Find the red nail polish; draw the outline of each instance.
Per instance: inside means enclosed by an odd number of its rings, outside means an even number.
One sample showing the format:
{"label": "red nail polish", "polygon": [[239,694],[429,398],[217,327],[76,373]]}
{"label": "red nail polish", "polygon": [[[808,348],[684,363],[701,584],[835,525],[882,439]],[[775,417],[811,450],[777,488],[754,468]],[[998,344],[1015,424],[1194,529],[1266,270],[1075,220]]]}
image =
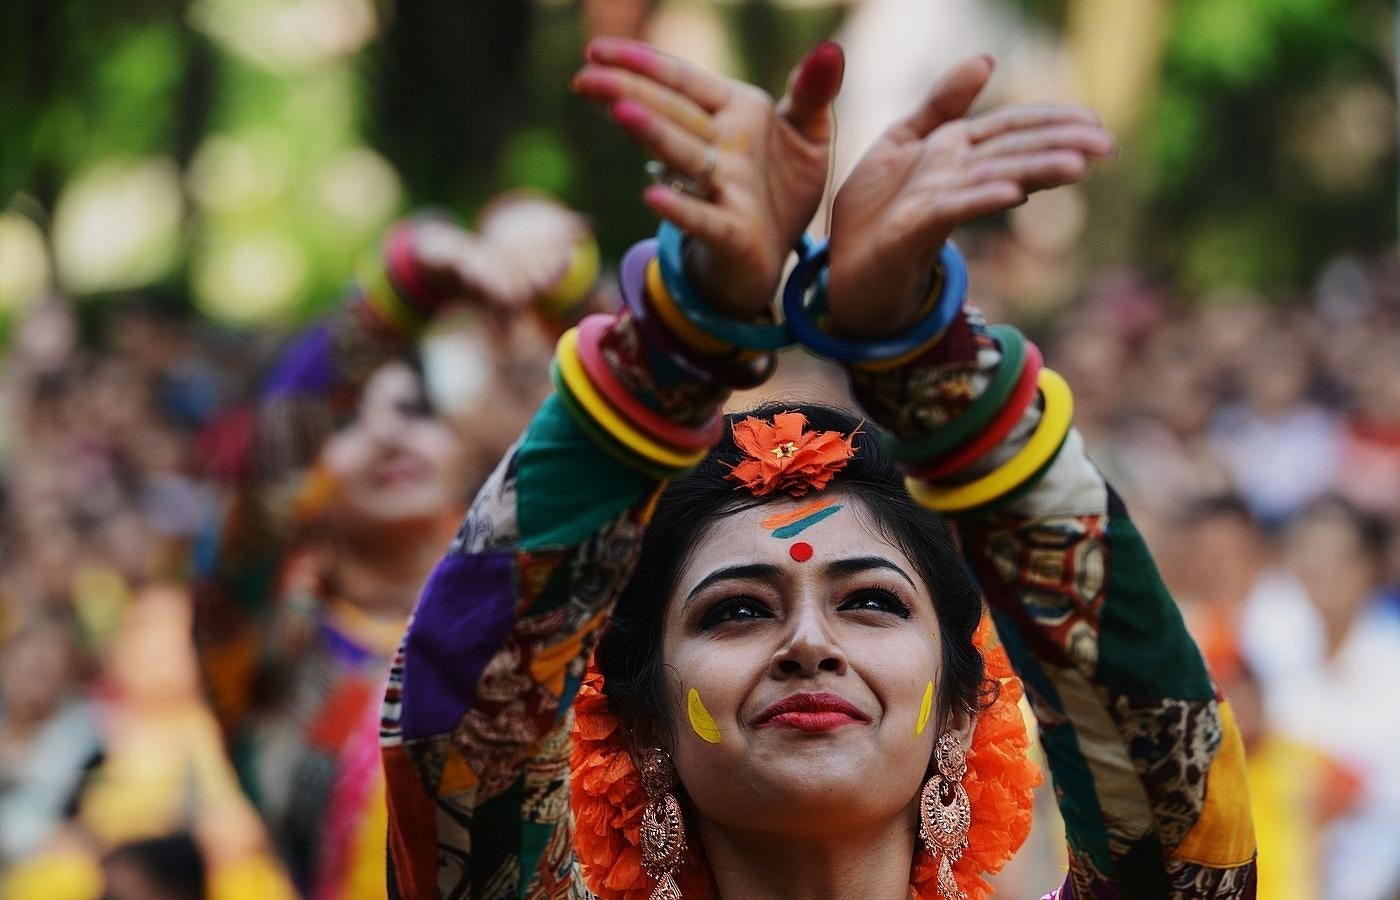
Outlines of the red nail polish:
{"label": "red nail polish", "polygon": [[798,73],[794,88],[794,96],[803,98],[810,102],[821,104],[830,102],[839,89],[844,70],[844,55],[839,45],[829,40],[824,40],[809,53]]}
{"label": "red nail polish", "polygon": [[626,129],[637,129],[645,127],[650,121],[650,114],[647,109],[638,103],[629,99],[623,99],[614,104],[612,108],[613,118]]}

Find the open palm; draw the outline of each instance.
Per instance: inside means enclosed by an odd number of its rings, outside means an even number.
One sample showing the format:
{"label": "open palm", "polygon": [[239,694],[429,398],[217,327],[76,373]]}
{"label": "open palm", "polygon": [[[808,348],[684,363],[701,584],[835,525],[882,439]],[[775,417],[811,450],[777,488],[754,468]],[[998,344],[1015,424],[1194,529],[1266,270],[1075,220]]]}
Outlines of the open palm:
{"label": "open palm", "polygon": [[956,227],[1019,204],[1030,192],[1078,181],[1086,175],[1091,160],[1112,154],[1115,144],[1090,111],[1067,105],[1010,106],[973,119],[966,115],[991,76],[992,59],[979,56],[954,66],[915,113],[888,129],[860,161],[840,189],[833,204],[829,301],[833,329],[857,337],[893,332],[907,324],[918,305],[941,246]]}

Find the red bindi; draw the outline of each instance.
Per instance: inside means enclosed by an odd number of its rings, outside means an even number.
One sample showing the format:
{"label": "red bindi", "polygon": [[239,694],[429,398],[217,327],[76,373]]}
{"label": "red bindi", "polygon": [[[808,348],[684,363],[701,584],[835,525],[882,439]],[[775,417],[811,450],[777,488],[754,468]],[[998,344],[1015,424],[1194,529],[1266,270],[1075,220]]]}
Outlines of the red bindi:
{"label": "red bindi", "polygon": [[791,558],[798,562],[805,562],[811,559],[813,552],[813,548],[809,543],[800,541],[792,544],[789,551]]}

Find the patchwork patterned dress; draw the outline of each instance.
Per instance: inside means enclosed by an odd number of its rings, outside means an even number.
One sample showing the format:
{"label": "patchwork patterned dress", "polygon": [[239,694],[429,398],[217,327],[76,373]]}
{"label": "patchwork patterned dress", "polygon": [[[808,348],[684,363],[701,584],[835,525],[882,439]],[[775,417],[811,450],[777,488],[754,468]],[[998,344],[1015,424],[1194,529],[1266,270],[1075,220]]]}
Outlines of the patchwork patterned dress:
{"label": "patchwork patterned dress", "polygon": [[[597,446],[556,395],[549,398],[478,496],[452,545],[427,584],[394,665],[384,706],[381,741],[390,790],[390,892],[401,898],[588,898],[572,848],[568,766],[571,707],[588,659],[636,562],[648,511],[660,486]],[[1245,788],[1243,747],[1229,707],[1222,701],[1125,507],[1088,459],[1078,432],[1071,432],[1053,465],[1033,489],[992,517],[956,522],[967,560],[978,577],[1003,642],[1031,700],[1067,830],[1070,865],[1060,898],[1253,897],[1255,847]],[[876,376],[853,375],[857,395],[875,421],[906,437],[931,430],[976,396],[1001,360],[995,346],[982,339],[966,359],[908,366]],[[1002,460],[1026,440],[1041,414],[1034,405],[997,454]],[[611,328],[629,329],[625,315]]]}

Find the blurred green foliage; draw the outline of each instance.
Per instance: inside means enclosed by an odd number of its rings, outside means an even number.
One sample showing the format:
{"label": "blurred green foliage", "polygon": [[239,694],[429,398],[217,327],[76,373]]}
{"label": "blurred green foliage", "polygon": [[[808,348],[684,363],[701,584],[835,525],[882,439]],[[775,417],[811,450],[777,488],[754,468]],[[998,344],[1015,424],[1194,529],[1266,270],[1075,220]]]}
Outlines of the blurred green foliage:
{"label": "blurred green foliage", "polygon": [[[605,253],[614,256],[655,224],[639,200],[643,158],[602,116],[566,89],[583,50],[576,4],[378,1],[383,32],[366,47],[301,68],[272,68],[230,49],[195,16],[219,15],[215,0],[135,0],[112,5],[80,0],[19,0],[0,7],[0,201],[46,225],[67,183],[109,158],[169,158],[186,174],[190,200],[179,259],[154,287],[184,307],[192,286],[218,292],[221,273],[252,265],[271,279],[262,294],[228,291],[223,303],[275,303],[283,290],[296,317],[328,303],[383,219],[395,210],[430,203],[467,217],[502,187],[531,186],[550,191],[594,218]],[[1323,260],[1340,251],[1375,249],[1395,240],[1396,180],[1393,77],[1393,8],[1381,0],[1178,0],[1174,5],[1156,96],[1145,106],[1138,135],[1127,136],[1121,197],[1103,206],[1126,238],[1112,253],[1193,290],[1235,285],[1288,288],[1305,284]],[[777,94],[800,53],[839,26],[843,5],[796,7],[754,0],[714,6],[731,38],[741,74]],[[1056,27],[1064,27],[1067,0],[1004,0]],[[378,187],[373,197],[337,194],[340,171]],[[197,189],[211,171],[232,185],[224,194]]]}
{"label": "blurred green foliage", "polygon": [[1138,181],[1146,188],[1141,258],[1159,272],[1196,291],[1233,285],[1285,289],[1305,283],[1325,260],[1342,251],[1375,251],[1396,240],[1396,161],[1392,51],[1387,40],[1394,27],[1394,8],[1384,3],[1343,0],[1179,0],[1165,51],[1159,90],[1144,119]]}

